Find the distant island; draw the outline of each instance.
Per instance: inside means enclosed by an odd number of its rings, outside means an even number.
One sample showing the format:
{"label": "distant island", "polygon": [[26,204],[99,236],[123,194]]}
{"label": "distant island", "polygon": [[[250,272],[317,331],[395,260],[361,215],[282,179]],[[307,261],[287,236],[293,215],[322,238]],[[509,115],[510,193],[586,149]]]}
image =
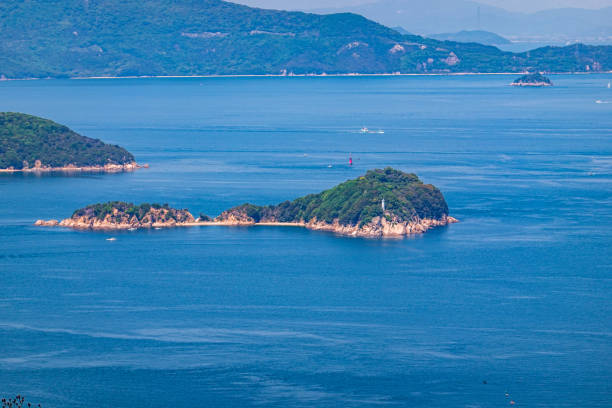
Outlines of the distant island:
{"label": "distant island", "polygon": [[547,87],[553,85],[549,78],[546,77],[539,73],[535,73],[533,74],[529,74],[522,76],[514,81],[511,85],[513,86],[526,87]]}
{"label": "distant island", "polygon": [[98,171],[113,172],[134,170],[139,167],[133,155],[119,146],[106,144],[99,140],[81,136],[67,127],[46,119],[21,113],[5,112],[0,112],[0,172],[84,171]]}
{"label": "distant island", "polygon": [[441,41],[449,41],[467,43],[476,43],[486,45],[503,45],[512,43],[509,40],[495,33],[481,30],[464,30],[454,33],[444,33],[431,35],[428,37]]}
{"label": "distant island", "polygon": [[405,173],[391,168],[369,170],[364,176],[347,181],[321,193],[308,195],[292,201],[286,201],[277,205],[259,206],[247,203],[224,211],[214,219],[202,213],[197,219],[186,209],[174,209],[167,205],[151,204],[136,205],[118,201],[92,205],[75,211],[71,217],[63,220],[36,220],[36,226],[57,226],[81,229],[114,230],[187,226],[209,226],[213,225],[242,226],[264,225],[299,226],[314,230],[330,231],[341,235],[361,237],[396,237],[423,233],[432,228],[446,225],[458,221],[448,215],[448,206],[441,192],[434,185],[425,184],[414,174]]}
{"label": "distant island", "polygon": [[495,47],[471,42],[483,35],[463,34],[453,40],[469,38],[469,43],[438,40],[400,32],[353,13],[321,14],[261,9],[219,0],[176,0],[169,2],[133,0],[55,0],[9,1],[6,6],[0,6],[0,79],[41,78],[175,76],[229,75],[332,75],[378,74],[519,73],[528,70],[547,72],[606,72],[612,70],[612,46],[594,46],[579,44],[563,47],[546,47],[521,53],[505,52]]}

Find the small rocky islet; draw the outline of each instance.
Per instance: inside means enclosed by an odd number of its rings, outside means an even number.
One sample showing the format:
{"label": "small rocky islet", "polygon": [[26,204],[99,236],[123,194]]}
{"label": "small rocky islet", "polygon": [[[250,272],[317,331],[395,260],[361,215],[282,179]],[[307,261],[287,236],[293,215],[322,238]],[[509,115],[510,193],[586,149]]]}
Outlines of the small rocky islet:
{"label": "small rocky islet", "polygon": [[551,80],[545,76],[539,73],[530,74],[524,75],[512,82],[510,86],[523,87],[549,87],[554,85]]}
{"label": "small rocky islet", "polygon": [[135,204],[116,201],[91,205],[75,211],[70,218],[62,220],[37,220],[35,226],[58,226],[78,229],[115,230],[219,225],[224,226],[253,226],[258,225],[299,226],[314,230],[330,231],[341,235],[372,238],[385,237],[397,237],[423,233],[432,228],[448,225],[458,221],[450,216],[447,204],[440,190],[433,185],[425,184],[414,174],[403,172],[390,168],[370,170],[363,176],[340,184],[328,190],[275,205],[261,206],[247,203],[228,209],[214,219],[202,213],[196,218],[186,209],[176,209],[164,204]]}
{"label": "small rocky islet", "polygon": [[22,113],[10,112],[0,112],[0,172],[40,172],[57,171],[72,172],[77,171],[112,172],[131,171],[143,166],[138,165],[132,154],[120,146],[107,144],[98,139],[88,138],[77,133],[65,126],[44,118]]}

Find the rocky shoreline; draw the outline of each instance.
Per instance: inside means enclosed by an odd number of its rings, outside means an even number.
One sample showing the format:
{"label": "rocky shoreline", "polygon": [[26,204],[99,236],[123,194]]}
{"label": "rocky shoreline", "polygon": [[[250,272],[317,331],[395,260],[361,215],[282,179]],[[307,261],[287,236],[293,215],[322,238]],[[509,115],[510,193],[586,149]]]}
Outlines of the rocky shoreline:
{"label": "rocky shoreline", "polygon": [[532,83],[513,83],[509,84],[512,86],[519,87],[547,87],[554,86],[550,83],[544,82],[534,82]]}
{"label": "rocky shoreline", "polygon": [[308,230],[331,232],[338,235],[354,237],[369,238],[396,238],[421,234],[426,232],[431,229],[459,222],[456,218],[448,216],[441,220],[429,219],[422,219],[411,222],[392,222],[383,217],[376,217],[369,223],[362,226],[356,225],[342,225],[336,219],[332,224],[324,222],[313,220],[309,222],[293,223],[277,222],[269,222],[246,223],[240,222],[230,223],[226,221],[209,223],[209,225],[250,226],[290,226],[307,228]]}
{"label": "rocky shoreline", "polygon": [[453,217],[448,216],[441,220],[431,219],[418,219],[411,222],[397,222],[389,221],[384,217],[376,217],[369,223],[362,226],[356,225],[341,225],[336,220],[332,225],[324,222],[311,222],[305,225],[307,229],[322,231],[329,231],[340,235],[357,237],[372,238],[399,237],[421,234],[426,232],[431,229],[459,222]]}
{"label": "rocky shoreline", "polygon": [[331,223],[314,219],[307,222],[281,222],[273,218],[266,218],[256,221],[239,209],[231,209],[224,212],[212,221],[211,225],[258,226],[291,226],[304,227],[311,230],[332,232],[336,234],[345,236],[379,238],[384,237],[399,237],[424,233],[430,229],[459,222],[456,218],[445,215],[439,219],[416,217],[409,221],[401,221],[388,212],[383,216],[374,217],[371,221],[362,225],[354,224],[341,224],[337,218]]}
{"label": "rocky shoreline", "polygon": [[371,222],[361,226],[357,225],[342,225],[336,219],[332,224],[321,221],[313,220],[309,222],[281,222],[268,220],[260,222],[254,222],[246,220],[217,218],[205,221],[195,218],[188,212],[183,220],[170,219],[166,221],[144,222],[129,220],[118,222],[111,221],[107,218],[102,220],[85,216],[68,218],[63,220],[37,220],[33,225],[44,227],[62,227],[83,230],[116,231],[140,229],[209,226],[239,226],[243,227],[260,226],[285,226],[306,228],[310,230],[331,232],[337,235],[366,238],[383,238],[392,237],[396,238],[424,233],[431,229],[459,222],[456,218],[447,216],[440,220],[432,219],[416,219],[410,222],[393,222],[384,217],[375,217]]}
{"label": "rocky shoreline", "polygon": [[103,166],[84,166],[80,167],[72,165],[68,165],[60,167],[41,166],[37,166],[26,168],[16,169],[11,167],[2,169],[0,169],[0,172],[9,173],[15,173],[19,172],[24,173],[34,173],[57,172],[95,172],[114,173],[134,171],[141,168],[149,168],[148,164],[141,165],[135,162],[120,164],[107,164]]}

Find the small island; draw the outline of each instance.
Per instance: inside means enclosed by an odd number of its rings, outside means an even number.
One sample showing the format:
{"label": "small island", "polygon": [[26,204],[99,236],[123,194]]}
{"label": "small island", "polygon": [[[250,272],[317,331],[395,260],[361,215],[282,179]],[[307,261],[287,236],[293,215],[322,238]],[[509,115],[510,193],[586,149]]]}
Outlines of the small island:
{"label": "small island", "polygon": [[425,184],[414,174],[405,173],[391,168],[369,170],[364,176],[342,183],[335,187],[317,194],[311,194],[292,201],[286,201],[277,205],[259,206],[247,203],[224,211],[214,219],[201,213],[197,219],[186,209],[174,209],[165,204],[145,204],[137,205],[118,201],[92,205],[75,211],[70,218],[62,220],[37,220],[36,226],[57,226],[81,229],[114,230],[187,226],[297,226],[315,230],[328,231],[347,236],[376,238],[383,237],[398,237],[423,233],[430,229],[456,222],[455,218],[449,216],[447,204],[440,190],[429,184]]}
{"label": "small island", "polygon": [[136,162],[134,156],[125,149],[115,145],[106,144],[99,140],[81,136],[67,127],[46,119],[21,113],[5,112],[0,112],[0,172],[29,172],[62,171],[68,172],[81,171],[116,172],[133,170],[140,167]]}
{"label": "small island", "polygon": [[62,221],[54,220],[44,221],[39,219],[34,225],[41,226],[59,226],[80,229],[88,229],[117,230],[137,228],[166,227],[171,227],[183,225],[197,225],[195,219],[189,211],[171,208],[166,204],[162,205],[145,203],[140,205],[118,201],[114,201],[101,204],[94,204],[75,211],[71,217]]}
{"label": "small island", "polygon": [[553,85],[549,78],[546,77],[539,73],[535,73],[533,74],[528,74],[521,77],[515,80],[511,85],[521,87],[548,87]]}

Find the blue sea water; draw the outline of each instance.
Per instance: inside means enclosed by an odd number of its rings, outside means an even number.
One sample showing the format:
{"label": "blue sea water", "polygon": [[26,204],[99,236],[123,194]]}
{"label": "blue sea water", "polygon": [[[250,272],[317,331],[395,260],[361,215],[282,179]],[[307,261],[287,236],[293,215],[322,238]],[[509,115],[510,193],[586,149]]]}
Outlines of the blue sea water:
{"label": "blue sea water", "polygon": [[[506,86],[513,78],[505,76],[434,77],[135,79],[0,82],[0,110],[25,112],[50,118],[86,135],[124,146],[151,168],[129,173],[106,175],[0,175],[0,396],[21,394],[44,407],[368,407],[372,406],[453,407],[547,407],[610,407],[612,402],[612,108],[612,94],[606,87],[611,75],[552,76],[556,86],[549,89],[517,89]],[[64,218],[86,204],[110,200],[159,202],[212,215],[246,201],[267,205],[319,191],[383,165],[412,172],[443,190],[452,214],[462,222],[405,240],[372,240],[337,237],[331,234],[283,227],[226,228],[215,227],[112,233],[36,228],[31,225],[38,218]],[[386,131],[382,134],[359,134],[362,126]],[[356,165],[346,165],[351,154]]]}

